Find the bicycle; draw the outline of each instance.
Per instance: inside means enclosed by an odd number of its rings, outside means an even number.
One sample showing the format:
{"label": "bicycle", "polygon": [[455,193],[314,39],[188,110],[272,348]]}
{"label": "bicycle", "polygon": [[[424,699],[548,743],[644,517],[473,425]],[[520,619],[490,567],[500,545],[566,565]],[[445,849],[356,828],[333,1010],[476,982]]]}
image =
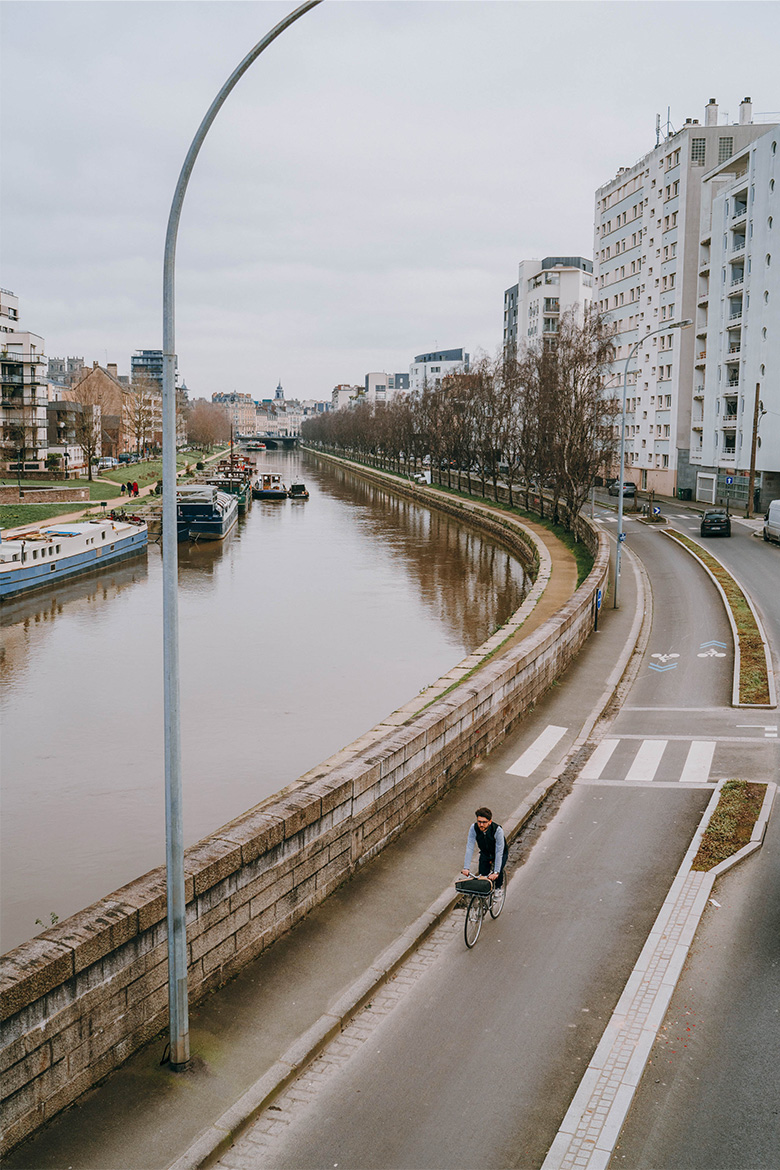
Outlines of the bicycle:
{"label": "bicycle", "polygon": [[486,913],[493,919],[498,918],[504,906],[506,889],[505,879],[501,887],[497,887],[487,878],[471,876],[455,883],[457,891],[469,896],[464,925],[464,937],[467,948],[471,949],[478,940]]}

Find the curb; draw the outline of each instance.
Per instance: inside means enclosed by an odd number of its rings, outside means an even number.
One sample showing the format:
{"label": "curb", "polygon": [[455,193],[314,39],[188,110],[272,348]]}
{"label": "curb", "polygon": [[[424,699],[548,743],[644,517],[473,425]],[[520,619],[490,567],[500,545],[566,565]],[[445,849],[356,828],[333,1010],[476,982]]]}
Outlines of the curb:
{"label": "curb", "polygon": [[748,844],[714,868],[705,872],[691,870],[691,865],[727,780],[719,781],[651,931],[545,1159],[541,1170],[606,1170],[613,1153],[712,890],[718,877],[761,846],[778,785],[768,782],[763,804]]}
{"label": "curb", "polygon": [[765,632],[748,593],[725,565],[708,550],[702,550],[707,552],[734,582],[740,590],[753,616],[762,644],[765,659],[769,697],[769,703],[743,703],[739,701],[741,656],[739,635],[730,604],[720,583],[703,560],[682,541],[676,538],[680,535],[674,530],[663,530],[677,545],[685,550],[705,571],[721,596],[732,633],[734,648],[734,664],[731,706],[735,708],[764,710],[773,709],[777,706],[777,698],[770,646]]}
{"label": "curb", "polygon": [[[198,1137],[167,1170],[204,1170],[215,1163],[283,1089],[287,1087],[360,1010],[454,907],[461,895],[447,888],[398,939],[383,951],[368,970],[350,985],[329,1011],[322,1015],[239,1100]],[[645,581],[632,555],[637,576],[637,606],[630,634],[600,696],[571,747],[552,774],[534,788],[504,823],[506,840],[509,845],[547,797],[585,743],[626,674],[636,654],[641,657],[640,634],[646,629],[647,593]]]}

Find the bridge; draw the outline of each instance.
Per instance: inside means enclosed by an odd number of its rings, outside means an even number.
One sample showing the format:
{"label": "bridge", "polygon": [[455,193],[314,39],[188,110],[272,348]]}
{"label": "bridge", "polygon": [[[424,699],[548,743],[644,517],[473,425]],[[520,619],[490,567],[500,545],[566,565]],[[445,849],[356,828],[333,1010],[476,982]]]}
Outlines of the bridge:
{"label": "bridge", "polygon": [[236,440],[241,443],[246,443],[254,441],[263,441],[268,449],[292,449],[299,444],[299,435],[285,436],[258,433],[251,435],[240,435],[236,436]]}

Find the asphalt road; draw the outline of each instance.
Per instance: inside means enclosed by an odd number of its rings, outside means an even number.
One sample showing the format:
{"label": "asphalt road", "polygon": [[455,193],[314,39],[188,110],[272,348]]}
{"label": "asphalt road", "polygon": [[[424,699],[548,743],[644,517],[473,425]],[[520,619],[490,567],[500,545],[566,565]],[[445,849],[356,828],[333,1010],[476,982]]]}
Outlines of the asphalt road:
{"label": "asphalt road", "polygon": [[[777,764],[777,740],[767,739],[758,721],[730,709],[732,662],[729,628],[716,590],[687,554],[659,532],[630,519],[628,544],[642,556],[653,584],[654,613],[649,646],[627,701],[584,767],[569,796],[510,883],[504,916],[487,924],[476,948],[468,953],[457,936],[372,1034],[315,1094],[293,1110],[263,1149],[241,1140],[222,1166],[411,1170],[483,1166],[532,1168],[540,1166],[667,892],[716,781],[738,762],[742,774],[762,775]],[[647,1163],[674,1170],[679,1162]]]}
{"label": "asphalt road", "polygon": [[[612,1170],[771,1170],[780,1163],[780,834],[780,822],[776,806],[762,849],[719,880],[698,932],[610,1165]],[[780,549],[752,536],[759,524],[734,520],[731,539],[706,540],[707,547],[734,573],[758,610],[777,657],[780,642]],[[755,725],[737,732],[764,740],[763,754],[757,742],[734,743],[727,774],[780,781],[780,759],[777,746],[778,712],[730,711],[730,723]],[[698,538],[698,522],[680,510],[677,526]]]}

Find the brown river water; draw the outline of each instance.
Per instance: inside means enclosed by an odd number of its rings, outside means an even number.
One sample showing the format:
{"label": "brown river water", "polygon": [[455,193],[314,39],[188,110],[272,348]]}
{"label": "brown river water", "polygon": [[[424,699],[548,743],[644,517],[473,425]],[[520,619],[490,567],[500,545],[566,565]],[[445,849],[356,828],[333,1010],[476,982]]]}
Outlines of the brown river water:
{"label": "brown river water", "polygon": [[[520,603],[527,584],[521,566],[498,546],[441,514],[425,510],[301,452],[260,454],[258,464],[305,481],[312,495],[308,502],[257,502],[224,543],[179,548],[181,693],[185,839],[190,845],[294,780],[372,726],[446,671],[491,634]],[[162,694],[161,561],[159,547],[150,544],[146,557],[2,607],[2,651],[0,659],[2,950],[10,949],[50,924],[52,913],[64,918],[165,861]]]}

